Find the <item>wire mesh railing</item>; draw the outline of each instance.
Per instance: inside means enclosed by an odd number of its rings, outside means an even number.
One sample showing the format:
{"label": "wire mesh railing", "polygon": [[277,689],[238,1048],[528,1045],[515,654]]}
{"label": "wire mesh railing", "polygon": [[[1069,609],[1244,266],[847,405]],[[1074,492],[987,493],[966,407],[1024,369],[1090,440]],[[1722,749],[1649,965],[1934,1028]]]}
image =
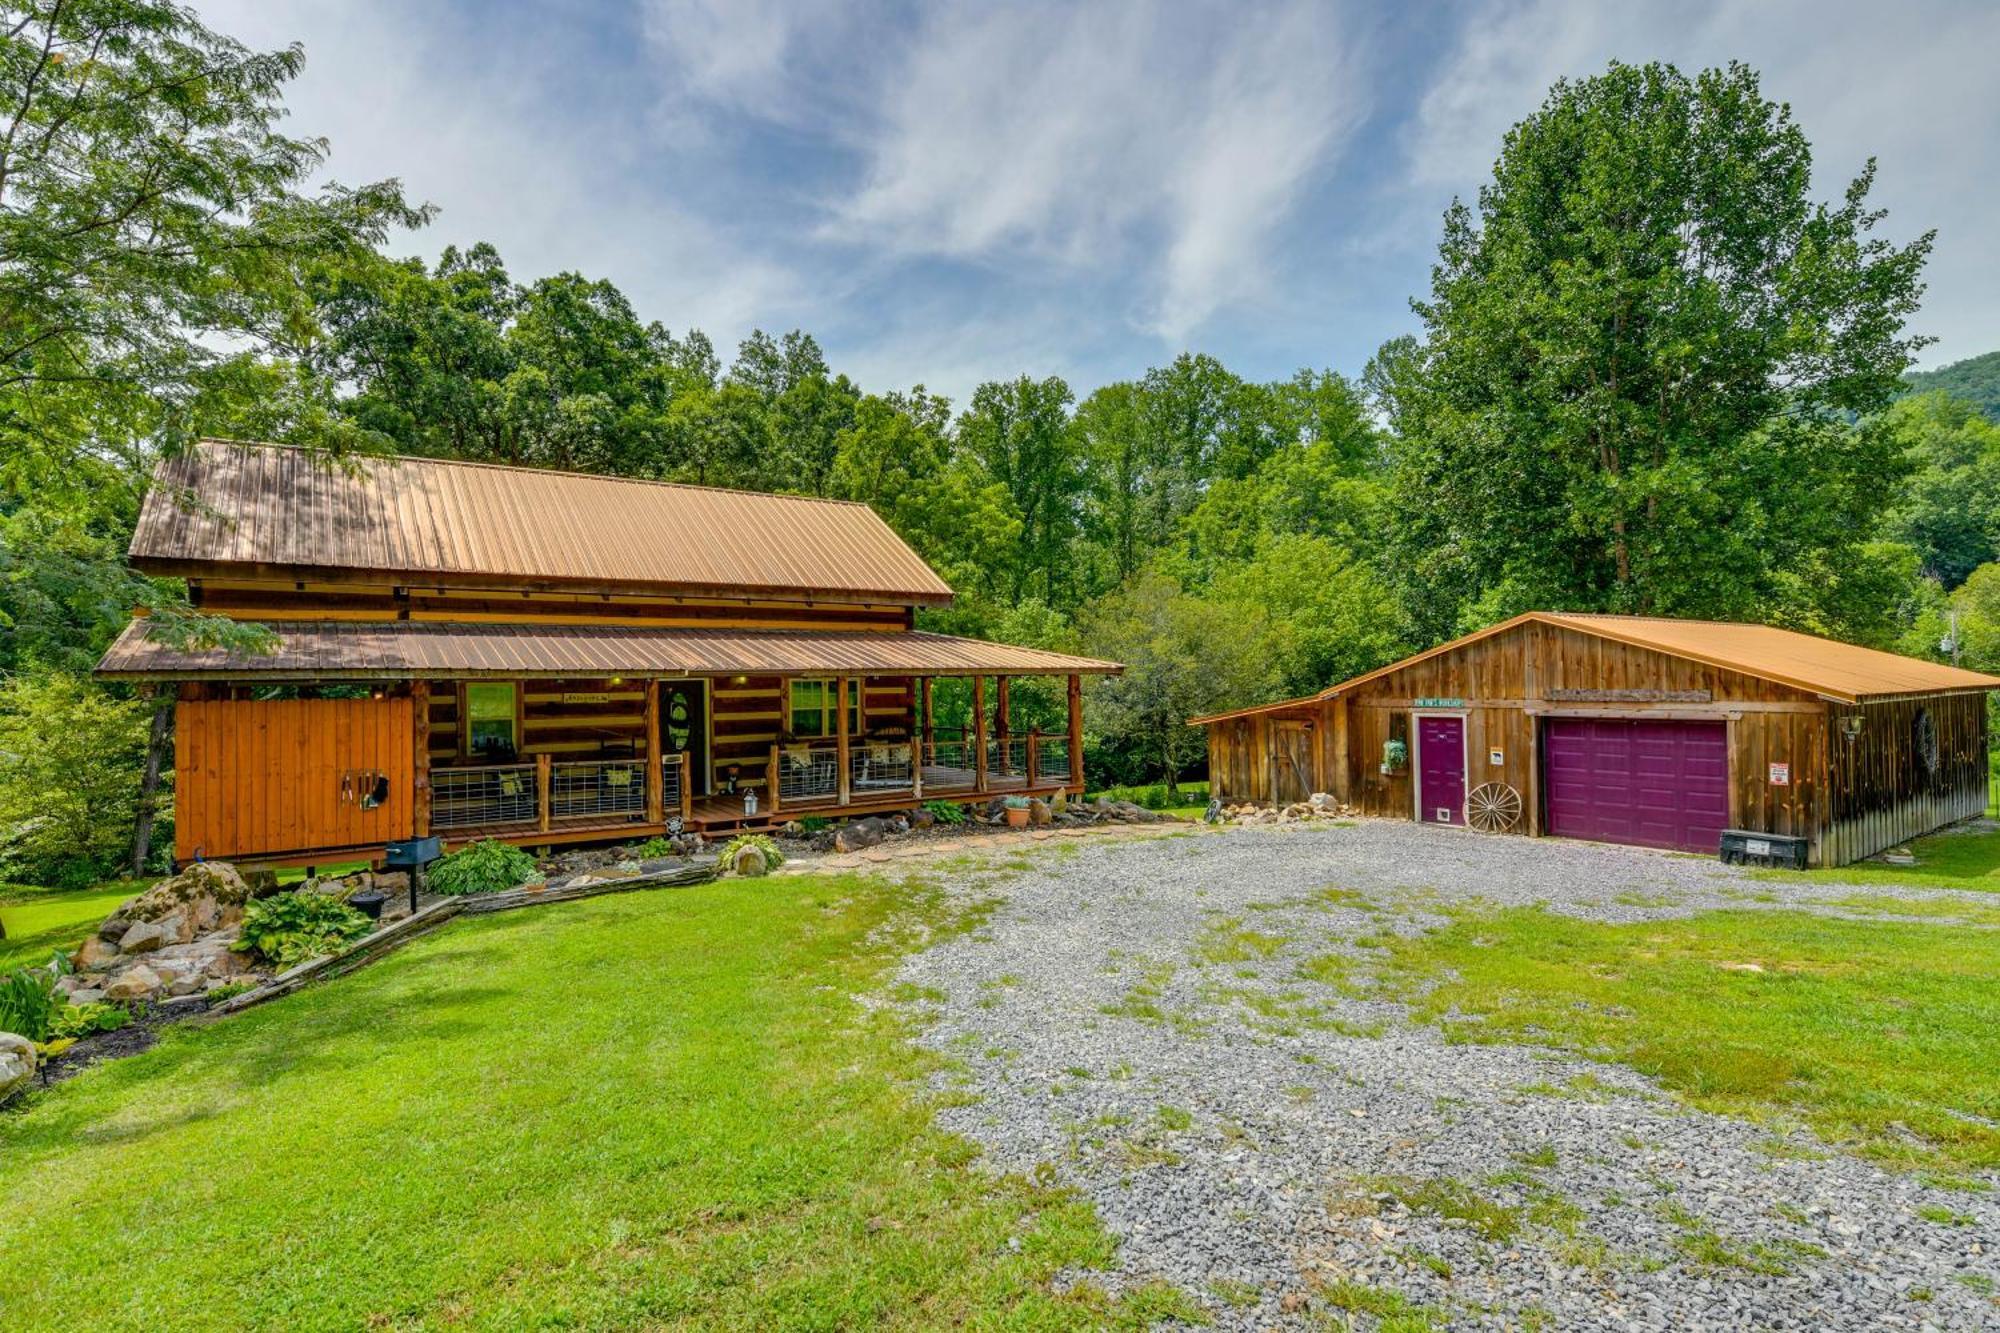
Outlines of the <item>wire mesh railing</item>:
{"label": "wire mesh railing", "polygon": [[913,786],[913,745],[910,741],[859,742],[850,747],[850,792],[855,795],[911,790]]}
{"label": "wire mesh railing", "polygon": [[665,811],[671,813],[680,808],[688,757],[684,754],[675,753],[662,755],[662,800]]}
{"label": "wire mesh railing", "polygon": [[1068,736],[1037,736],[1034,749],[1033,768],[1038,779],[1067,782],[1070,772],[1070,754]]}
{"label": "wire mesh railing", "polygon": [[781,806],[837,799],[839,788],[839,768],[836,742],[790,742],[779,746],[777,756],[778,790]]}
{"label": "wire mesh railing", "polygon": [[950,740],[933,740],[927,747],[923,769],[923,780],[926,791],[971,790],[977,787],[977,774],[975,752],[971,743],[963,739]]}
{"label": "wire mesh railing", "polygon": [[431,826],[438,830],[533,823],[540,817],[536,767],[532,763],[457,769],[434,769],[431,774]]}
{"label": "wire mesh railing", "polygon": [[646,811],[644,760],[572,761],[552,764],[550,780],[550,818],[570,821],[578,819],[643,821]]}
{"label": "wire mesh railing", "polygon": [[988,739],[987,768],[988,786],[1003,785],[1026,785],[1028,774],[1028,740],[1024,737],[996,737]]}

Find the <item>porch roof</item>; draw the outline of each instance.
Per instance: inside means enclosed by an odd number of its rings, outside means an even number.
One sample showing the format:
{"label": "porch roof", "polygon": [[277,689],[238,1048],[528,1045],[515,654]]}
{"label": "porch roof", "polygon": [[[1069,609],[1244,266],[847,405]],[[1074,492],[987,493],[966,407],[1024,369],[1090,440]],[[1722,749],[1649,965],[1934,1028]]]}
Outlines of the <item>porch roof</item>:
{"label": "porch roof", "polygon": [[609,626],[498,625],[432,622],[268,622],[279,643],[275,651],[264,655],[232,653],[219,649],[182,649],[150,639],[145,617],[129,624],[95,669],[104,678],[138,680],[389,681],[429,678],[559,678],[616,674],[677,676],[745,673],[772,675],[870,674],[958,675],[965,674],[1050,675],[1117,673],[1123,668],[1114,662],[927,632],[779,632]]}

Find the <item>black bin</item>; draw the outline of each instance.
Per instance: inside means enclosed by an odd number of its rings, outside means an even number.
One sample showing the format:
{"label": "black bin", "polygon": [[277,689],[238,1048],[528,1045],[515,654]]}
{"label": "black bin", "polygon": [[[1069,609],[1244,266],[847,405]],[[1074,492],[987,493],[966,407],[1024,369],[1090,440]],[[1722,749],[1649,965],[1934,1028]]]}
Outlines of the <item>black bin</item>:
{"label": "black bin", "polygon": [[1721,860],[1726,864],[1795,869],[1803,869],[1807,867],[1808,840],[1800,837],[1763,833],[1744,830],[1727,830],[1721,834],[1719,854]]}

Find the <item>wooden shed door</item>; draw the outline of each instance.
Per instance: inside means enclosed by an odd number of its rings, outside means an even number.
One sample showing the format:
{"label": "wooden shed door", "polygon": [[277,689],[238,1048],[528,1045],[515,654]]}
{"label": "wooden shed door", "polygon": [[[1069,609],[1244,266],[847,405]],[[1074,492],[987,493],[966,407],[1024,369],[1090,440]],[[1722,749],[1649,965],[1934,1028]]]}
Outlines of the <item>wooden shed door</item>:
{"label": "wooden shed door", "polygon": [[1728,819],[1729,766],[1724,722],[1556,718],[1546,722],[1547,827],[1552,835],[1714,854]]}
{"label": "wooden shed door", "polygon": [[1310,726],[1304,721],[1281,721],[1274,723],[1272,744],[1274,769],[1272,789],[1276,803],[1285,804],[1305,801],[1310,794],[1312,763]]}
{"label": "wooden shed door", "polygon": [[1465,719],[1458,716],[1420,716],[1417,720],[1417,812],[1419,821],[1458,825],[1464,824],[1466,782]]}
{"label": "wooden shed door", "polygon": [[176,706],[176,856],[178,860],[244,858],[375,846],[413,834],[413,703],[407,698],[266,701],[184,701]]}

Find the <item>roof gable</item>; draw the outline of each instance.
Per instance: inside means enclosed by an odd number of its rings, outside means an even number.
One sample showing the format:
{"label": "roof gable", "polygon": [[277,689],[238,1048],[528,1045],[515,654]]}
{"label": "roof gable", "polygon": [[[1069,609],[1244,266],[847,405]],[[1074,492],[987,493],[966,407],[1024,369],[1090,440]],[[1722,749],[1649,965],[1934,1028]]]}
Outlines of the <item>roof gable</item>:
{"label": "roof gable", "polygon": [[183,575],[233,566],[324,578],[333,573],[390,576],[404,581],[812,595],[930,604],[950,601],[951,589],[870,509],[862,504],[476,463],[406,457],[364,460],[350,473],[297,448],[207,440],[159,465],[129,548],[134,565],[149,573]]}

